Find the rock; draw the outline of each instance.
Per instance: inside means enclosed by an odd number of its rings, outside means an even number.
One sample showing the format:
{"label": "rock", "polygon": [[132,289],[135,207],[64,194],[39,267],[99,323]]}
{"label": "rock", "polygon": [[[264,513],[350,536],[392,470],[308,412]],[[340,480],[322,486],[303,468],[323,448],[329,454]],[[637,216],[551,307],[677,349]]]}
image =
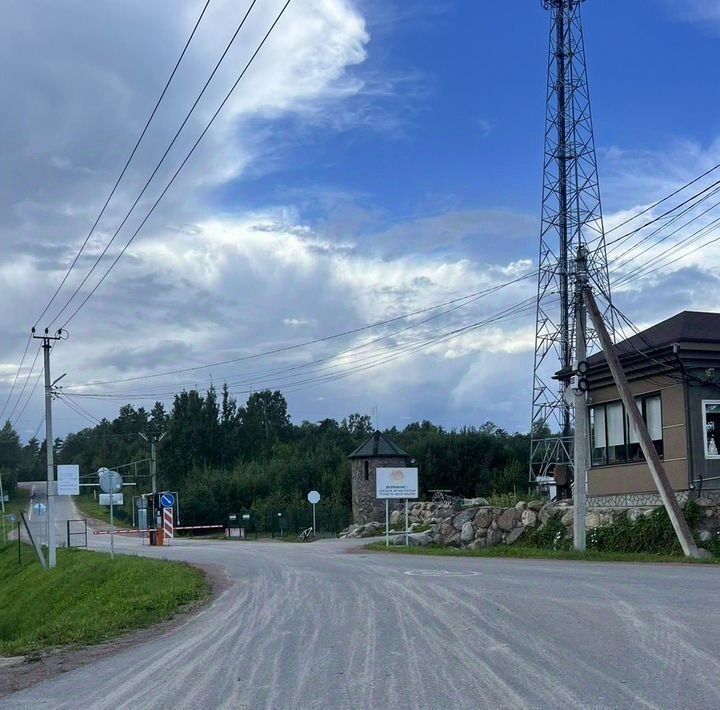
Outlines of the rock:
{"label": "rock", "polygon": [[395,510],[390,515],[390,524],[391,526],[395,525],[400,522],[402,518],[402,514],[401,511]]}
{"label": "rock", "polygon": [[710,518],[714,516],[714,511],[711,509],[705,509],[705,516],[706,518]]}
{"label": "rock", "polygon": [[521,526],[517,527],[508,534],[505,539],[505,543],[509,545],[514,543],[522,536],[525,531],[525,527]]}
{"label": "rock", "polygon": [[444,541],[444,545],[451,547],[460,547],[460,533],[456,531],[456,532]]}
{"label": "rock", "polygon": [[546,524],[551,517],[556,513],[556,505],[551,502],[542,507],[542,508],[539,512],[539,516],[541,524]]}
{"label": "rock", "polygon": [[430,543],[430,539],[426,533],[413,533],[408,536],[410,546],[426,546]]}
{"label": "rock", "polygon": [[492,529],[492,528],[488,530],[486,541],[486,546],[491,547],[499,544],[502,542],[503,536],[502,532],[498,529]]}
{"label": "rock", "polygon": [[537,513],[530,509],[526,509],[528,510],[523,511],[521,518],[521,524],[525,527],[530,526],[534,526],[537,522],[538,518]]}
{"label": "rock", "polygon": [[521,513],[513,507],[503,512],[497,520],[497,524],[500,529],[506,532],[510,531],[514,528],[521,517]]}
{"label": "rock", "polygon": [[461,506],[464,508],[473,507],[488,506],[488,501],[484,498],[478,497],[469,499],[467,498],[463,499]]}
{"label": "rock", "polygon": [[703,508],[710,508],[715,506],[716,504],[715,502],[707,498],[703,497],[699,497],[694,500],[695,504]]}
{"label": "rock", "polygon": [[643,516],[647,517],[651,517],[653,514],[655,510],[656,509],[648,509],[642,512]]}
{"label": "rock", "polygon": [[476,527],[481,528],[489,528],[493,521],[493,515],[492,510],[488,508],[484,508],[479,510],[475,516],[473,520]]}
{"label": "rock", "polygon": [[485,528],[477,528],[476,531],[475,535],[476,539],[483,539],[487,537],[487,529]]}
{"label": "rock", "polygon": [[455,516],[453,520],[453,524],[456,530],[460,531],[465,523],[472,520],[476,512],[474,509],[469,509],[462,512]]}
{"label": "rock", "polygon": [[586,525],[587,529],[595,529],[600,527],[601,518],[599,514],[594,512],[588,512],[586,519]]}
{"label": "rock", "polygon": [[472,541],[475,537],[475,529],[472,522],[468,521],[463,524],[460,535],[460,540],[464,543],[468,543]]}
{"label": "rock", "polygon": [[515,509],[521,512],[525,510],[527,507],[527,503],[523,501],[520,501],[515,505]]}
{"label": "rock", "polygon": [[473,550],[486,548],[487,544],[485,539],[477,539],[468,544],[468,549]]}
{"label": "rock", "polygon": [[571,506],[566,509],[561,518],[561,523],[567,527],[573,525],[574,515],[574,508]]}
{"label": "rock", "polygon": [[636,508],[632,508],[627,513],[627,518],[632,522],[637,521],[643,514],[643,510]]}
{"label": "rock", "polygon": [[532,500],[527,503],[527,508],[535,512],[539,512],[545,504],[542,500]]}
{"label": "rock", "polygon": [[370,537],[375,536],[378,532],[380,528],[379,523],[368,523],[364,528],[362,532],[361,537]]}
{"label": "rock", "polygon": [[440,529],[441,534],[444,538],[448,538],[454,534],[455,534],[455,529],[453,525],[444,522]]}
{"label": "rock", "polygon": [[699,533],[699,537],[701,541],[701,542],[705,543],[709,542],[712,538],[713,536],[711,532],[704,530]]}

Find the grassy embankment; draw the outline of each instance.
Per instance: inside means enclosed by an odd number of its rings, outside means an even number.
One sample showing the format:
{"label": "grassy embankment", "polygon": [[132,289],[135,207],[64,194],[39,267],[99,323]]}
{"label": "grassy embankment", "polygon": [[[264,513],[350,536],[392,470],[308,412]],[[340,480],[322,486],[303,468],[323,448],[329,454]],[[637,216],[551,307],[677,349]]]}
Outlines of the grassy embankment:
{"label": "grassy embankment", "polygon": [[720,563],[720,558],[715,557],[704,560],[690,559],[680,555],[657,555],[649,553],[633,553],[611,552],[589,550],[584,553],[580,553],[573,550],[555,550],[539,548],[527,548],[511,546],[499,546],[477,550],[472,550],[438,546],[416,547],[394,546],[386,547],[384,543],[371,543],[365,547],[372,551],[419,555],[458,557],[500,558],[562,560],[570,560],[594,562],[672,563],[692,563],[715,564]]}
{"label": "grassy embankment", "polygon": [[0,546],[0,656],[36,654],[55,647],[92,644],[168,619],[184,607],[205,599],[209,593],[203,572],[186,564],[131,556],[118,556],[113,562],[107,554],[69,549],[57,549],[57,569],[46,573],[38,562],[34,551],[29,545],[22,545],[19,565],[17,542]]}

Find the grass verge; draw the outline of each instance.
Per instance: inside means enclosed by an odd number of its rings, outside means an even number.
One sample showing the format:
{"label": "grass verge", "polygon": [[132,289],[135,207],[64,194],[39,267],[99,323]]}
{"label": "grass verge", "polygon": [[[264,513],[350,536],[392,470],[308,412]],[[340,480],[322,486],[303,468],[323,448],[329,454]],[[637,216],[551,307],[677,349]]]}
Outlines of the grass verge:
{"label": "grass verge", "polygon": [[202,571],[187,564],[120,555],[113,561],[104,553],[67,549],[57,549],[57,568],[49,573],[42,570],[30,545],[21,545],[21,563],[18,565],[18,545],[14,543],[0,547],[0,656],[37,654],[54,647],[97,643],[133,630],[147,627],[171,617],[184,606],[201,601],[208,596],[209,590]]}
{"label": "grass verge", "polygon": [[19,519],[19,512],[27,512],[30,494],[28,490],[20,488],[16,488],[9,502],[5,503],[5,514],[15,514]]}
{"label": "grass verge", "polygon": [[678,555],[656,555],[648,553],[631,553],[596,551],[590,550],[582,553],[571,550],[554,550],[538,548],[527,548],[511,546],[500,546],[478,550],[471,550],[437,546],[417,547],[392,546],[386,547],[384,543],[372,543],[367,545],[365,549],[381,552],[391,552],[403,554],[458,557],[507,558],[566,560],[597,562],[669,563],[716,564],[720,563],[720,558],[715,557],[705,560],[697,560]]}

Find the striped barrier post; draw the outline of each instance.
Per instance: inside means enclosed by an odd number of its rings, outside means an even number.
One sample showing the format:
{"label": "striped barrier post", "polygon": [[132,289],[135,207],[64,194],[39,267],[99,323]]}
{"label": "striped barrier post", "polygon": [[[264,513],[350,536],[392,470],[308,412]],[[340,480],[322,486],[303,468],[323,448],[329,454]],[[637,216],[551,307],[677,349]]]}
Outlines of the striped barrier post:
{"label": "striped barrier post", "polygon": [[163,527],[165,539],[169,544],[169,541],[173,539],[174,529],[174,511],[172,507],[163,509]]}

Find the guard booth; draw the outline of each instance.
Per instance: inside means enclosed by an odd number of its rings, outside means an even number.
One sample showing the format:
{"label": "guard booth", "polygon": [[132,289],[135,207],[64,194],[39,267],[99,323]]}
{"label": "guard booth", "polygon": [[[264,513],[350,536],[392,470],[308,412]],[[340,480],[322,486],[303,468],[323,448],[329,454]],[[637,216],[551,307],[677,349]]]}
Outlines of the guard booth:
{"label": "guard booth", "polygon": [[253,516],[248,510],[241,513],[228,515],[226,525],[226,537],[244,540],[251,534],[254,534],[257,540],[257,530]]}

